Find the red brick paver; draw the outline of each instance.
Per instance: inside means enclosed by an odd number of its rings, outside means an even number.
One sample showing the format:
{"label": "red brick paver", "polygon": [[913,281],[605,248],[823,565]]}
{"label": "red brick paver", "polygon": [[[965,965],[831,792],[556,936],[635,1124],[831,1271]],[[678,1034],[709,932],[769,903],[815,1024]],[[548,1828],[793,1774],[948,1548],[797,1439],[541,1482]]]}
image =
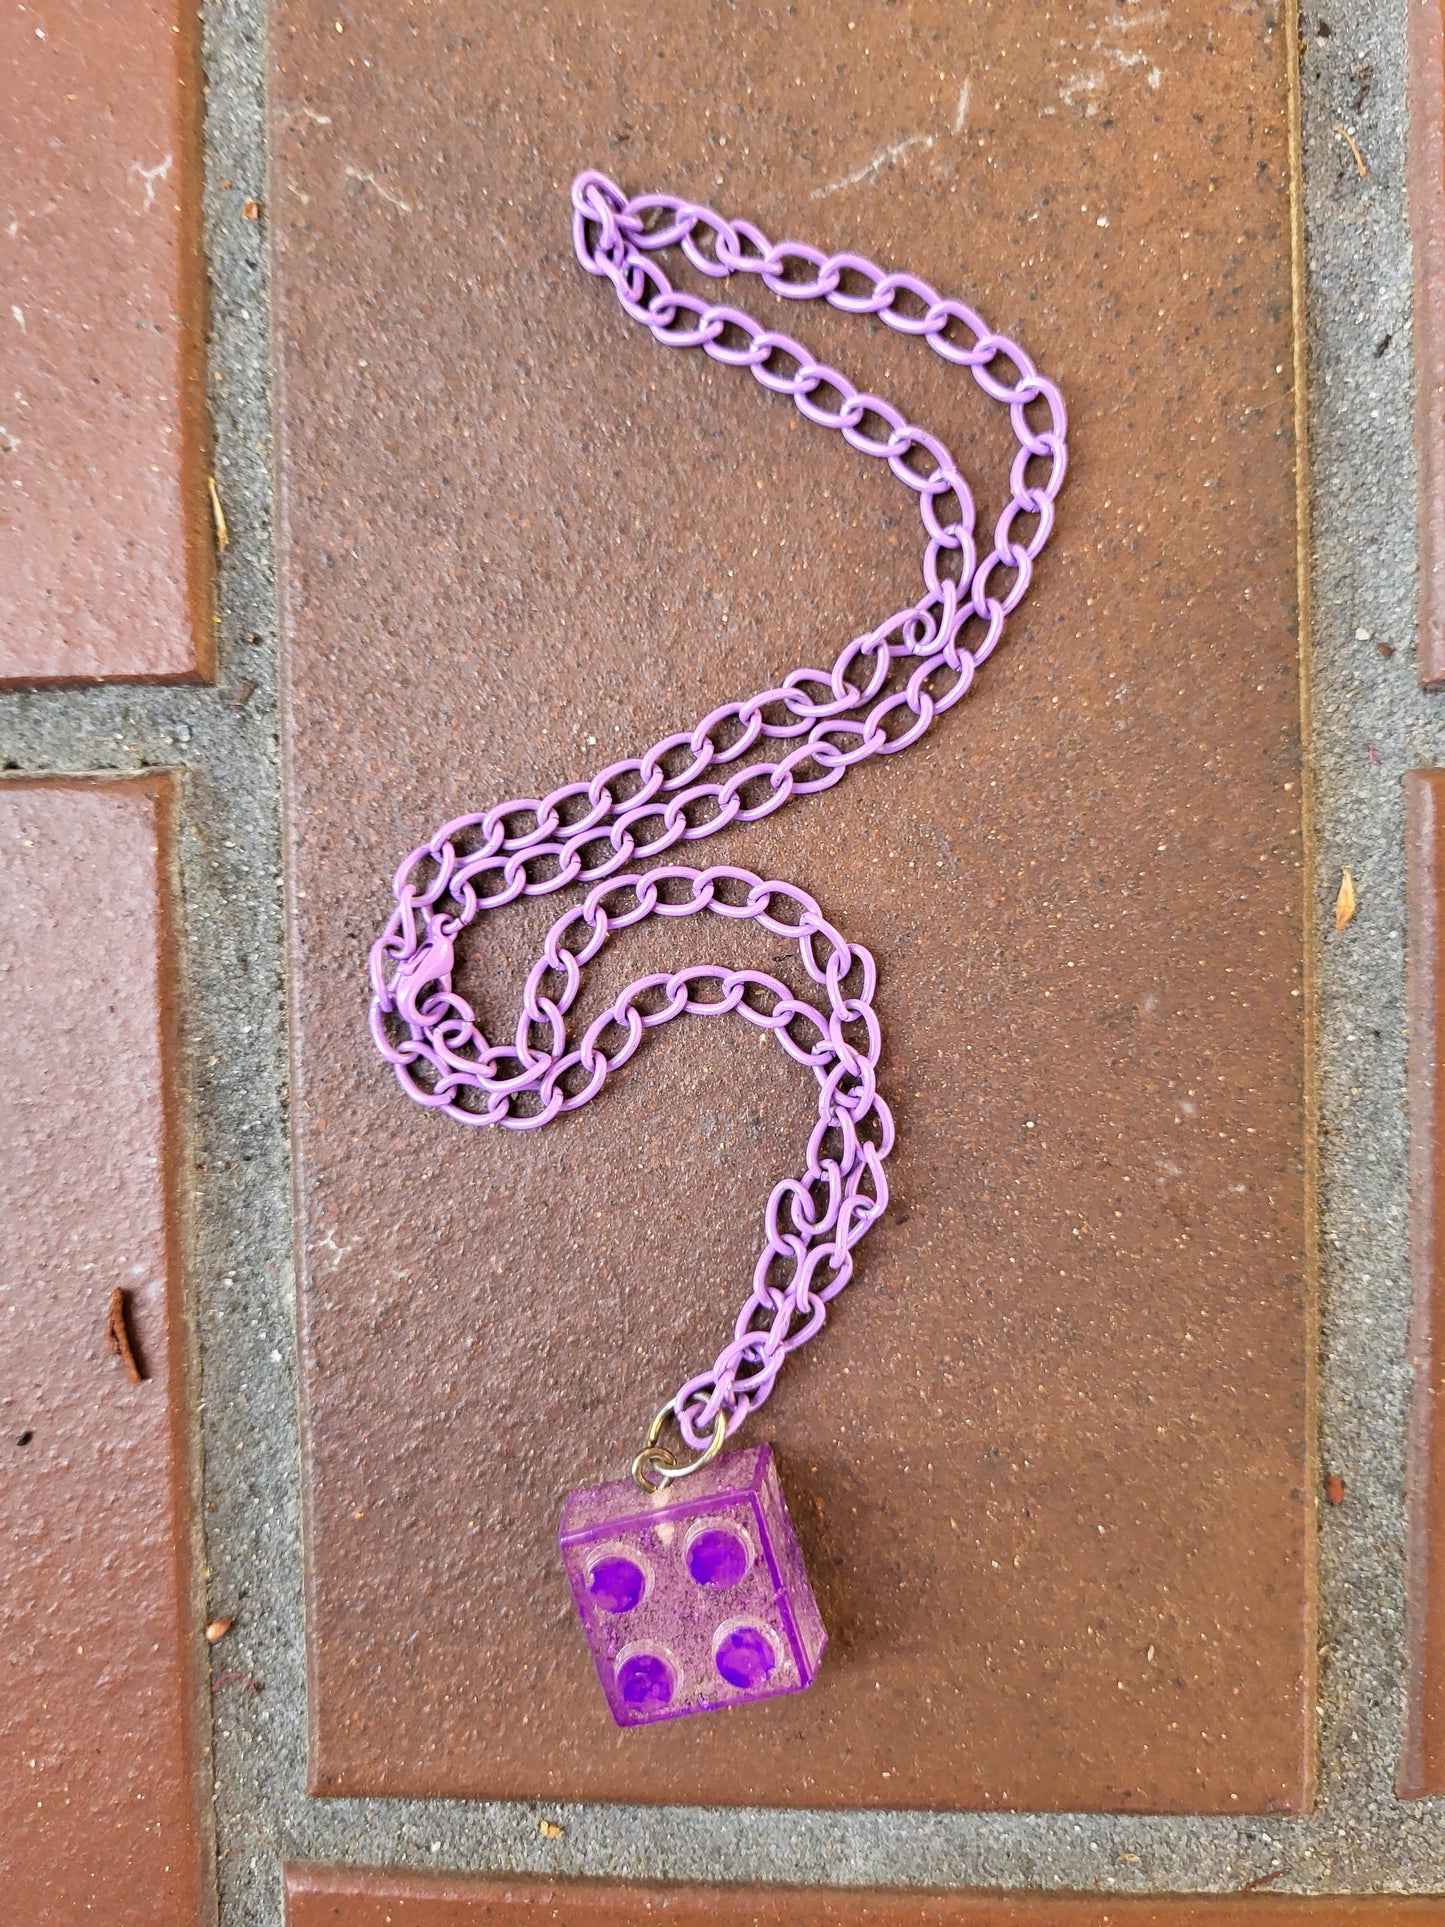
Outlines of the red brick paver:
{"label": "red brick paver", "polygon": [[30,0],[0,13],[0,288],[0,685],[112,679],[190,680],[210,675],[213,658],[203,362],[204,302],[199,240],[200,94],[196,8],[180,0]]}
{"label": "red brick paver", "polygon": [[727,1887],[637,1886],[599,1882],[416,1876],[292,1867],[286,1877],[287,1927],[480,1927],[480,1923],[548,1923],[550,1927],[632,1927],[657,1918],[677,1927],[1445,1927],[1445,1899],[1338,1896],[1300,1898],[1265,1894],[1135,1897],[998,1893],[920,1894]]}
{"label": "red brick paver", "polygon": [[1440,0],[1413,0],[1408,10],[1408,180],[1415,277],[1413,317],[1416,375],[1417,530],[1419,550],[1418,605],[1418,674],[1425,687],[1445,687],[1445,17]]}
{"label": "red brick paver", "polygon": [[[605,13],[278,1],[272,37],[292,932],[295,984],[314,1786],[318,1791],[847,1806],[1280,1810],[1309,1801],[1312,1659],[1295,526],[1286,37],[1263,12],[1191,1],[1118,34],[1040,0],[819,9],[620,0]],[[364,960],[403,852],[457,812],[581,776],[841,645],[916,583],[918,538],[899,487],[736,373],[654,345],[571,262],[566,189],[575,169],[600,161],[636,190],[666,185],[826,246],[859,250],[968,297],[1062,380],[1078,427],[1059,531],[1013,630],[972,697],[916,747],[707,851],[797,882],[880,959],[885,1091],[900,1113],[893,1210],[863,1251],[859,1278],[744,1437],[773,1438],[833,1642],[810,1692],[732,1717],[615,1734],[574,1624],[554,1540],[565,1488],[623,1472],[657,1403],[719,1346],[747,1281],[765,1186],[795,1168],[807,1130],[806,1080],[754,1033],[693,1025],[650,1044],[593,1108],[530,1139],[468,1131],[406,1104],[364,1028]],[[963,377],[884,329],[767,300],[763,311],[949,439],[996,504],[1007,431]],[[549,902],[484,919],[465,947],[463,986],[491,1026],[509,1025]],[[737,928],[639,931],[618,964],[632,970],[761,953]]]}
{"label": "red brick paver", "polygon": [[[7,1061],[0,1093],[0,1211],[8,1249],[0,1292],[0,1543],[0,1917],[37,1926],[192,1927],[203,1915],[205,1839],[195,1703],[200,1620],[192,1607],[189,1424],[173,1189],[179,1152],[171,1084],[174,1038],[169,779],[155,775],[129,780],[0,781],[0,1021]],[[115,1292],[134,1371],[107,1341]]]}

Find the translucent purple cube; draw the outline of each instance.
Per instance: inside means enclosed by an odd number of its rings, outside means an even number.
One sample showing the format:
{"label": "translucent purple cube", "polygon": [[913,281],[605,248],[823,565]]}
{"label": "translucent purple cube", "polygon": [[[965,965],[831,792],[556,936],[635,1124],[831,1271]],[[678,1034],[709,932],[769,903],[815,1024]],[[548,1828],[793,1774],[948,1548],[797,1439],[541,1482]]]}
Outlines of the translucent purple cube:
{"label": "translucent purple cube", "polygon": [[571,1493],[565,1504],[559,1534],[563,1559],[610,1711],[619,1726],[632,1726],[740,1705],[805,1689],[813,1680],[827,1640],[777,1478],[769,1445],[724,1455],[681,1482],[648,1496],[631,1479]]}

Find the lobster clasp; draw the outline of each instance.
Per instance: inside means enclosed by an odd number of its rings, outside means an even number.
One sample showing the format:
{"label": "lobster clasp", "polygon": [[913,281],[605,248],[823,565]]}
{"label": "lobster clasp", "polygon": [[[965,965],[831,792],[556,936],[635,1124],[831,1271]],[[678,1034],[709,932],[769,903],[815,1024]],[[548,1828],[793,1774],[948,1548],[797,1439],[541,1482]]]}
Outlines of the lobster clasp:
{"label": "lobster clasp", "polygon": [[392,986],[392,994],[396,1009],[407,1022],[420,1026],[425,1022],[417,1009],[423,993],[435,984],[445,992],[450,990],[455,957],[455,947],[453,937],[433,925],[419,950],[399,967]]}

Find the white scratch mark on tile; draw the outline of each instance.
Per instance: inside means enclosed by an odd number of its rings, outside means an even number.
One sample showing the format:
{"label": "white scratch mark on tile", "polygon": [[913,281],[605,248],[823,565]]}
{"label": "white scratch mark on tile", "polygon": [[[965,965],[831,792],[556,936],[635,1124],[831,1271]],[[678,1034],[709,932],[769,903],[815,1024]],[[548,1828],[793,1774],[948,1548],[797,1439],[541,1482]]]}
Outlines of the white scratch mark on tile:
{"label": "white scratch mark on tile", "polygon": [[323,1239],[312,1242],[310,1248],[317,1251],[326,1250],[332,1253],[332,1269],[337,1268],[345,1254],[351,1247],[337,1245],[336,1234],[339,1227],[333,1226]]}
{"label": "white scratch mark on tile", "polygon": [[[1123,71],[1141,69],[1149,87],[1156,92],[1162,84],[1163,71],[1143,49],[1130,51],[1109,43],[1109,34],[1166,25],[1169,17],[1161,10],[1144,11],[1131,8],[1126,12],[1113,13],[1094,35],[1093,52],[1102,60]],[[1069,78],[1059,90],[1059,97],[1067,106],[1074,106],[1084,95],[1086,115],[1094,115],[1099,111],[1100,97],[1108,91],[1110,76],[1105,67],[1081,70]]]}
{"label": "white scratch mark on tile", "polygon": [[332,125],[331,117],[316,112],[303,104],[301,111],[310,121],[319,126],[328,126]]}
{"label": "white scratch mark on tile", "polygon": [[1148,55],[1141,50],[1129,54],[1118,48],[1104,48],[1102,53],[1122,68],[1128,69],[1142,66],[1146,68],[1146,79],[1151,88],[1157,90],[1161,83],[1162,77],[1161,69],[1150,62]]}
{"label": "white scratch mark on tile", "polygon": [[971,85],[971,79],[966,78],[961,86],[951,131],[956,135],[964,131],[967,119]]}
{"label": "white scratch mark on tile", "polygon": [[144,167],[137,161],[131,163],[130,172],[144,184],[145,192],[144,211],[149,211],[155,200],[156,184],[168,177],[173,161],[173,155],[169,153],[159,163],[149,168]]}
{"label": "white scratch mark on tile", "polygon": [[1072,76],[1059,90],[1061,100],[1067,105],[1073,106],[1081,94],[1091,95],[1102,91],[1107,86],[1107,75],[1097,71],[1085,71]]}
{"label": "white scratch mark on tile", "polygon": [[11,304],[10,312],[23,332],[28,332],[23,311],[19,305]]}
{"label": "white scratch mark on tile", "polygon": [[921,134],[907,137],[885,148],[856,170],[814,191],[811,198],[823,198],[868,180],[875,180],[885,167],[895,164],[912,150],[918,148],[931,149],[935,143],[933,135]]}
{"label": "white scratch mark on tile", "polygon": [[370,172],[346,165],[344,171],[346,176],[359,182],[371,186],[380,197],[399,210],[409,214],[415,210],[411,204],[389,190]]}

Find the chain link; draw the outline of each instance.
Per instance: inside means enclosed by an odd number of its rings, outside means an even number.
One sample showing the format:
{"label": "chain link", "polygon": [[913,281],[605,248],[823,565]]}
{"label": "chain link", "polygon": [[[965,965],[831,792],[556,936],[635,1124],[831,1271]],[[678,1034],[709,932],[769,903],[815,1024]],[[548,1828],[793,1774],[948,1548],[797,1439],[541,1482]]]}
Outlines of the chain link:
{"label": "chain link", "polygon": [[[1029,585],[1033,562],[1049,538],[1067,462],[1065,405],[1019,347],[916,277],[793,242],[772,243],[753,225],[661,193],[628,199],[605,175],[586,171],[572,185],[576,256],[657,339],[751,371],[757,381],[889,468],[917,497],[925,535],[922,597],[844,647],[830,669],[796,668],[776,687],[716,708],[693,728],[539,799],[517,799],[450,821],[402,863],[394,880],[396,909],[371,954],[372,1036],[410,1097],[463,1123],[532,1131],[590,1102],[651,1030],[680,1016],[733,1013],[767,1032],[818,1081],[818,1112],[801,1177],[778,1183],[765,1206],[763,1245],[729,1345],[674,1396],[676,1423],[690,1448],[704,1451],[722,1413],[729,1435],[769,1394],[786,1355],[815,1335],[854,1270],[853,1249],[886,1207],[893,1118],[875,1083],[880,1040],[872,955],[842,938],[807,892],[731,866],[664,865],[620,875],[629,863],[770,815],[793,797],[833,787],[857,762],[903,749],[965,695]],[[1008,409],[1018,447],[989,553],[977,557],[974,499],[943,442],[755,318],[674,287],[652,256],[674,246],[707,279],[753,274],[778,297],[827,303],[922,339]],[[764,972],[703,965],[638,978],[570,1045],[566,1026],[584,971],[614,933],[646,919],[703,913],[747,920],[797,944],[805,974],[823,995],[815,1005]],[[456,937],[480,912],[575,884],[591,885],[583,902],[555,921],[527,981],[513,1041],[493,1047],[453,984]],[[745,761],[759,744],[792,746]]]}

